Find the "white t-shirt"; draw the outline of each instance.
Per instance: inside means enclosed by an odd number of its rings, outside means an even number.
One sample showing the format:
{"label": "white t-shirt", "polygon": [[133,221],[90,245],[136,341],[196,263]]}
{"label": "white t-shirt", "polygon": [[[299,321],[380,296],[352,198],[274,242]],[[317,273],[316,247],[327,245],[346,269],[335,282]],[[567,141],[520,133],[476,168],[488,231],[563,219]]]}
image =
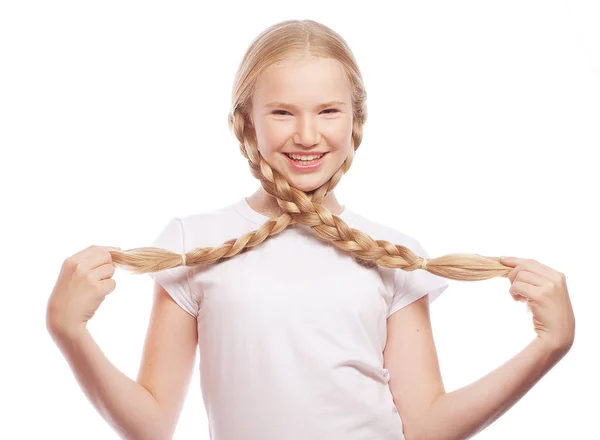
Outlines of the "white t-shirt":
{"label": "white t-shirt", "polygon": [[[431,303],[448,287],[446,280],[419,269],[411,272],[380,267],[367,268],[360,265],[347,253],[317,238],[307,226],[295,224],[257,246],[219,263],[175,268],[148,274],[164,287],[177,304],[198,320],[201,390],[208,418],[211,440],[321,440],[404,440],[401,418],[393,402],[387,369],[383,368],[383,351],[386,340],[386,319],[393,313],[427,294]],[[151,245],[179,253],[188,252],[198,247],[214,247],[260,227],[269,218],[255,211],[242,199],[224,208],[171,220]],[[374,222],[345,207],[340,217],[350,226],[371,236],[408,247],[419,256],[430,257],[417,240],[392,228]]]}

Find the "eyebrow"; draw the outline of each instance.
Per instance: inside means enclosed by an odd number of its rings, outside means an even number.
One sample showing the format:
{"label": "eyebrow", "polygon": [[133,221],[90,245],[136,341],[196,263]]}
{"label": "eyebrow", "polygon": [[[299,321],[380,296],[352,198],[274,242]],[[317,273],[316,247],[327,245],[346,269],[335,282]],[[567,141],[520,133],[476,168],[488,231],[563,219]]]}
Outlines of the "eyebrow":
{"label": "eyebrow", "polygon": [[[272,102],[265,105],[266,108],[282,107],[285,108],[296,108],[293,104],[289,104],[281,102]],[[336,105],[341,106],[346,106],[346,103],[341,101],[329,101],[331,102],[324,103],[317,106],[315,107],[318,108],[323,108]]]}

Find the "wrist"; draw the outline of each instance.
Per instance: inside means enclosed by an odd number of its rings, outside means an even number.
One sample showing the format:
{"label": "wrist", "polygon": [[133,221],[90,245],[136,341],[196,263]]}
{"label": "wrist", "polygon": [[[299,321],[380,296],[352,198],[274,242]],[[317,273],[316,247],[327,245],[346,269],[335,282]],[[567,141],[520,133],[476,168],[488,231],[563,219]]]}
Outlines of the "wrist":
{"label": "wrist", "polygon": [[532,343],[537,346],[539,350],[549,358],[554,360],[558,360],[562,358],[570,349],[572,345],[572,341],[570,342],[565,342],[556,340],[552,340],[548,338],[542,338],[537,336]]}
{"label": "wrist", "polygon": [[85,324],[75,325],[67,325],[53,322],[49,320],[47,327],[48,331],[53,339],[59,342],[66,341],[72,341],[78,338],[83,334],[88,331]]}

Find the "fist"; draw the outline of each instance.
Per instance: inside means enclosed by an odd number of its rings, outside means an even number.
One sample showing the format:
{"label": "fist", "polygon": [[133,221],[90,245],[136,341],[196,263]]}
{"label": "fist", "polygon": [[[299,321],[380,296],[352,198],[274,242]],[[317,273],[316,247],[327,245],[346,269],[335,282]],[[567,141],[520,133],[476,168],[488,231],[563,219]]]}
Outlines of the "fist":
{"label": "fist", "polygon": [[540,339],[560,351],[569,350],[574,341],[575,327],[575,319],[566,281],[566,276],[562,273],[532,259],[526,259],[511,257],[501,257],[500,262],[505,265],[513,268],[508,275],[511,285],[509,291],[514,300],[526,302],[533,316],[534,329]]}
{"label": "fist", "polygon": [[119,251],[119,247],[109,247],[92,245],[64,260],[60,273],[47,303],[46,324],[47,328],[51,333],[58,332],[72,332],[86,326],[106,296],[115,289],[116,283],[112,278],[115,268],[110,251]]}

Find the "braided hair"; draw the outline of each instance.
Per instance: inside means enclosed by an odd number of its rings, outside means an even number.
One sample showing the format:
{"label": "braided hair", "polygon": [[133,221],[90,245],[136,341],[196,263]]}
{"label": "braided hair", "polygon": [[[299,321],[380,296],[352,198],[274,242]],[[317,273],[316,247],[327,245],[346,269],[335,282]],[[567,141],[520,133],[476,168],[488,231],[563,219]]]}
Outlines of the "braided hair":
{"label": "braided hair", "polygon": [[[349,169],[362,140],[363,127],[367,118],[366,93],[361,74],[353,54],[343,38],[327,26],[311,20],[287,20],[267,28],[255,39],[245,53],[237,72],[232,93],[232,109],[228,116],[229,127],[238,141],[241,154],[247,159],[252,175],[259,180],[264,190],[276,200],[283,213],[268,220],[257,229],[213,247],[196,248],[183,255],[155,247],[142,247],[122,251],[110,250],[114,264],[137,273],[155,272],[184,265],[214,264],[233,257],[258,245],[295,223],[308,226],[317,237],[351,254],[358,263],[367,267],[381,266],[409,271],[420,269],[445,278],[469,281],[481,280],[507,275],[512,269],[500,263],[499,258],[470,254],[450,254],[425,261],[406,247],[383,240],[377,240],[358,230],[350,227],[339,217],[332,213],[321,204],[325,196],[333,191],[342,177]],[[291,186],[286,179],[260,155],[251,117],[252,96],[257,79],[266,68],[276,62],[297,54],[305,54],[335,59],[342,65],[350,81],[353,119],[352,128],[351,147],[345,160],[328,181],[312,191],[305,192]]]}

